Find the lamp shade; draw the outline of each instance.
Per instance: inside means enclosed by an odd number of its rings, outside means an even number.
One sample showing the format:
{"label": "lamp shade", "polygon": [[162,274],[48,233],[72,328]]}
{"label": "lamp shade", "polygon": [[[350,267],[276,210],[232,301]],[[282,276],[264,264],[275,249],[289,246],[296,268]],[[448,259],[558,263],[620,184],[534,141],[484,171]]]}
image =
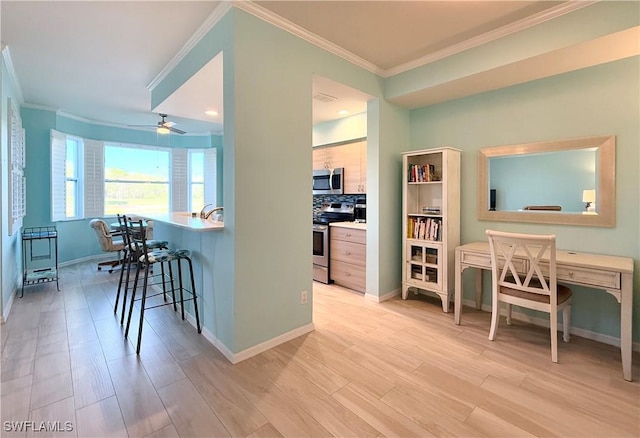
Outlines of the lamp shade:
{"label": "lamp shade", "polygon": [[170,131],[167,127],[161,126],[162,127],[157,127],[156,130],[158,134],[163,134],[163,135],[171,133],[170,132]]}
{"label": "lamp shade", "polygon": [[587,190],[583,190],[583,202],[595,202],[596,198],[596,190],[594,189],[589,189]]}

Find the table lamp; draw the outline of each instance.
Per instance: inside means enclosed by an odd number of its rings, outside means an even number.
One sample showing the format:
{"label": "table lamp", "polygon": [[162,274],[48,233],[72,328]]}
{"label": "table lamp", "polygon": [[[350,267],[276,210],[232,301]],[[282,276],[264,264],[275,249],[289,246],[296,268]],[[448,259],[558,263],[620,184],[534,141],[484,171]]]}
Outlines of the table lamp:
{"label": "table lamp", "polygon": [[586,204],[585,209],[587,211],[595,211],[595,205],[591,205],[595,203],[596,197],[596,193],[595,189],[589,189],[587,190],[583,190],[583,200]]}

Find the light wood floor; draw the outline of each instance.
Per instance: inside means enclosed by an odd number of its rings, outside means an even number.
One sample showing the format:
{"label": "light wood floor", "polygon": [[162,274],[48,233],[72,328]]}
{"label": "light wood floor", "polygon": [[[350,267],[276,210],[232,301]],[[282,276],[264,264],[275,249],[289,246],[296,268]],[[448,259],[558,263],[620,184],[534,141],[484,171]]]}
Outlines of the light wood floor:
{"label": "light wood floor", "polygon": [[[8,322],[2,326],[1,400],[2,436],[49,436],[43,432],[8,433],[4,421],[71,421],[74,431],[57,433],[62,437],[147,436],[151,437],[196,436],[280,437],[489,436],[636,437],[640,435],[640,384],[623,381],[619,349],[573,336],[569,344],[559,343],[559,364],[551,363],[548,331],[523,324],[500,327],[496,341],[488,342],[489,314],[465,308],[462,326],[454,326],[452,314],[443,314],[439,302],[428,298],[394,299],[378,305],[342,288],[315,284],[313,298],[315,331],[234,366],[167,307],[148,312],[140,357],[132,344],[123,340],[121,327],[111,312],[119,275],[95,271],[95,264],[85,263],[61,269],[61,292],[57,293],[53,284],[27,287],[24,299],[16,298]],[[640,358],[635,354],[634,375],[640,381]]]}

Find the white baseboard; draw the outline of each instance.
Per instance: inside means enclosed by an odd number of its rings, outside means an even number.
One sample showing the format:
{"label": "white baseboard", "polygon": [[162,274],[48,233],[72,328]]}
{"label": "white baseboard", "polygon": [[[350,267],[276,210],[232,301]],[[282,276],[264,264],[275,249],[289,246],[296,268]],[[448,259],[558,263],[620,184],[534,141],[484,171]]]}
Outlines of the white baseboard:
{"label": "white baseboard", "polygon": [[[571,334],[599,342],[609,345],[615,346],[619,348],[621,344],[620,338],[574,327],[570,327],[570,334]],[[515,310],[518,307],[514,307],[512,314],[513,319],[539,326],[547,328],[551,327],[548,319],[535,317]],[[475,300],[465,299],[463,301],[463,305],[475,308]],[[492,310],[491,305],[483,304],[481,310],[490,313]],[[634,342],[632,350],[640,352],[640,343]],[[562,324],[559,324],[558,330],[562,333],[563,329]],[[487,326],[487,333],[489,329]]]}
{"label": "white baseboard", "polygon": [[9,301],[8,302],[5,307],[3,307],[2,315],[0,317],[0,324],[4,324],[8,319],[14,300],[18,292],[18,288],[15,288],[10,295]]}
{"label": "white baseboard", "polygon": [[102,261],[109,260],[113,258],[113,253],[105,253],[103,254],[93,255],[67,261],[59,263],[58,265],[60,268],[74,265],[80,263],[91,261]]}
{"label": "white baseboard", "polygon": [[373,301],[379,303],[393,298],[401,294],[401,289],[399,288],[397,289],[392,291],[381,296],[377,296],[372,294],[366,293],[365,294],[365,299]]}
{"label": "white baseboard", "polygon": [[[246,349],[235,354],[211,332],[206,327],[202,326],[202,335],[233,364],[238,363],[272,348],[310,332],[314,330],[314,324],[311,323],[292,330],[276,337]],[[188,312],[185,312],[187,321],[195,328],[197,328],[195,317]],[[180,308],[179,303],[177,308]]]}

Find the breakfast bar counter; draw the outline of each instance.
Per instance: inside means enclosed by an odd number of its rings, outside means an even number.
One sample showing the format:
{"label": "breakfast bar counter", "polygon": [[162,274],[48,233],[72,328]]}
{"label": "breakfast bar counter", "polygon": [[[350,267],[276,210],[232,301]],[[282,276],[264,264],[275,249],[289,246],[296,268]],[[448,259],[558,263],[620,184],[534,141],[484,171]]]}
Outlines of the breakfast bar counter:
{"label": "breakfast bar counter", "polygon": [[152,220],[198,232],[207,231],[215,231],[224,229],[224,223],[219,221],[215,221],[192,216],[191,212],[171,212],[173,213],[160,214],[144,215],[148,220]]}
{"label": "breakfast bar counter", "polygon": [[[170,249],[188,250],[193,264],[194,278],[198,300],[198,306],[200,313],[200,321],[203,328],[203,335],[209,339],[218,338],[223,344],[231,345],[231,340],[226,338],[226,333],[218,333],[222,317],[226,312],[223,305],[216,301],[227,299],[221,296],[226,279],[224,275],[225,268],[228,264],[224,242],[225,227],[223,222],[209,219],[194,218],[190,212],[175,212],[164,214],[151,214],[143,216],[148,220],[153,222],[154,239],[168,240]],[[185,303],[185,308],[188,320],[195,325],[194,310],[192,303]]]}

